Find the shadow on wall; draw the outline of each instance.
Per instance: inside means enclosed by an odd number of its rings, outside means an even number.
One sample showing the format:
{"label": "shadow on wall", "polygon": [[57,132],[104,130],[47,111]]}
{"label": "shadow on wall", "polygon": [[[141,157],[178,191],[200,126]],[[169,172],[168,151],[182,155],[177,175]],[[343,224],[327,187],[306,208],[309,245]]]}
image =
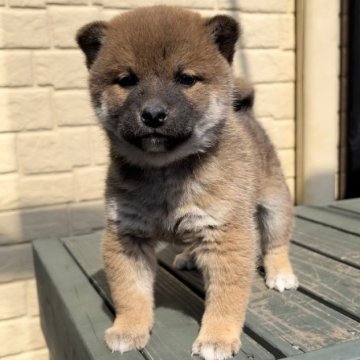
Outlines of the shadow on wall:
{"label": "shadow on wall", "polygon": [[[105,140],[101,138],[91,109],[86,87],[86,70],[80,50],[61,50],[64,55],[58,61],[50,48],[37,51],[18,50],[4,51],[0,56],[0,225],[0,284],[33,277],[33,271],[31,242],[36,239],[65,237],[90,232],[104,227],[104,212],[101,197],[104,173],[106,168],[103,151]],[[3,44],[11,43],[10,31],[5,27]],[[47,44],[29,43],[28,48],[45,46]]]}
{"label": "shadow on wall", "polygon": [[2,248],[0,252],[0,282],[10,282],[19,279],[29,278],[34,275],[33,269],[31,243],[34,239],[59,238],[88,233],[103,228],[105,223],[104,216],[103,201],[95,201],[73,204],[68,204],[52,207],[33,209],[24,209],[18,210],[8,213],[7,217],[2,217],[2,221],[0,225],[0,245]]}

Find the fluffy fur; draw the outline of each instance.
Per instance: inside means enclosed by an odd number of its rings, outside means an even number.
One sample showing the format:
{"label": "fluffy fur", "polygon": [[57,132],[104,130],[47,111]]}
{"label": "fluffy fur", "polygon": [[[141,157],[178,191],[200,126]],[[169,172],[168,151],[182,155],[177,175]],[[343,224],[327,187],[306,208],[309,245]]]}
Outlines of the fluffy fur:
{"label": "fluffy fur", "polygon": [[[96,22],[85,26],[78,32],[77,40],[86,57],[92,103],[110,143],[110,164],[107,178],[106,199],[107,226],[103,241],[103,258],[116,312],[115,322],[104,336],[110,349],[122,352],[141,348],[146,345],[153,322],[153,290],[156,262],[154,248],[159,241],[168,241],[183,245],[186,250],[175,259],[175,267],[184,268],[197,267],[203,273],[206,289],[206,307],[200,331],[191,351],[208,360],[217,360],[229,358],[240,349],[240,337],[255,267],[255,259],[258,246],[263,254],[267,285],[280,291],[298,286],[288,258],[288,244],[292,228],[292,207],[288,189],[277,156],[265,132],[255,119],[252,111],[253,91],[249,85],[232,77],[231,65],[239,29],[236,21],[226,15],[203,19],[198,14],[176,7],[158,6],[137,9],[116,17],[108,23]],[[157,105],[163,109],[167,116],[161,126],[154,128],[144,125],[142,109]]]}

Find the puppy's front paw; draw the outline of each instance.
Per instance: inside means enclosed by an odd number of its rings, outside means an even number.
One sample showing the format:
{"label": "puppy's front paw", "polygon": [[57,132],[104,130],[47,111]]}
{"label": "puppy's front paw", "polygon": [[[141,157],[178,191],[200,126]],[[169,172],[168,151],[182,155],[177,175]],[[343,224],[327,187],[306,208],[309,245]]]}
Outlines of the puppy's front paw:
{"label": "puppy's front paw", "polygon": [[150,330],[148,327],[134,326],[130,325],[124,326],[120,326],[115,324],[105,331],[105,341],[107,345],[112,352],[119,351],[122,355],[122,353],[133,350],[138,350],[144,348],[148,341],[150,336]]}
{"label": "puppy's front paw", "polygon": [[192,347],[192,355],[202,356],[201,357],[206,360],[224,360],[232,357],[237,354],[240,349],[241,345],[240,338],[227,339],[229,340],[208,339],[199,337],[194,343]]}
{"label": "puppy's front paw", "polygon": [[186,253],[181,253],[177,255],[176,255],[173,262],[173,265],[176,269],[181,270],[192,270],[196,268],[196,265],[194,260],[192,256]]}
{"label": "puppy's front paw", "polygon": [[291,273],[277,273],[277,274],[267,277],[266,278],[266,284],[270,289],[274,289],[280,291],[278,292],[282,292],[286,289],[297,289],[299,285],[299,284],[298,280],[295,274]]}

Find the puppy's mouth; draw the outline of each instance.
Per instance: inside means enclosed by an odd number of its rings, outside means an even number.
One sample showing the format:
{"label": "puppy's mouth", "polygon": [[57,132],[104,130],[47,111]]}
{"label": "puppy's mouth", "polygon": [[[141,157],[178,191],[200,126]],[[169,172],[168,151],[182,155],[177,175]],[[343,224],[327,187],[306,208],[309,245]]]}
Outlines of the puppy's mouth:
{"label": "puppy's mouth", "polygon": [[155,133],[151,133],[153,134],[148,134],[143,136],[125,137],[128,142],[146,152],[151,153],[162,153],[170,151],[174,149],[182,143],[186,141],[191,135],[191,134],[184,135],[180,136],[171,136]]}

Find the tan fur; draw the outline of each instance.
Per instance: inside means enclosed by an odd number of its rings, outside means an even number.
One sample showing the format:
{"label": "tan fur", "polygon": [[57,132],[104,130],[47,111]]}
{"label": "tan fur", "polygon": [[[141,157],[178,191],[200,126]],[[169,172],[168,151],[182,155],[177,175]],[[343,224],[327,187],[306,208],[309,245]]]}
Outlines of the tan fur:
{"label": "tan fur", "polygon": [[[253,91],[248,82],[233,80],[230,67],[238,32],[235,21],[227,17],[202,18],[197,14],[178,8],[162,6],[138,9],[115,18],[109,23],[98,23],[87,25],[78,33],[78,42],[86,54],[90,75],[90,90],[94,107],[110,141],[111,159],[107,180],[106,199],[107,227],[103,242],[103,258],[116,313],[115,325],[106,332],[105,339],[110,348],[121,352],[141,348],[147,343],[153,322],[153,286],[155,274],[155,262],[154,248],[159,241],[168,241],[185,247],[185,251],[175,260],[175,266],[182,268],[196,265],[204,275],[206,292],[206,308],[198,337],[193,346],[193,352],[208,360],[224,360],[239,351],[241,334],[258,252],[262,253],[267,274],[266,282],[269,287],[281,290],[297,287],[297,280],[292,271],[287,252],[292,228],[292,207],[289,192],[275,151],[265,132],[255,119],[252,111]],[[149,149],[126,138],[129,133],[142,141],[142,134],[148,134],[150,130],[141,123],[141,109],[150,102],[166,104],[169,116],[166,125],[156,130],[171,138],[187,133],[187,139],[167,151],[165,145]],[[200,79],[190,86],[181,86],[176,77],[179,71]],[[131,71],[139,80],[130,87],[119,86],[117,80]]]}
{"label": "tan fur", "polygon": [[[153,247],[151,243],[142,248],[143,252],[139,252],[134,244],[132,239],[119,239],[118,235],[108,228],[104,234],[103,243],[103,256],[105,268],[116,312],[116,318],[112,327],[106,331],[105,338],[112,350],[117,350],[121,352],[127,351],[133,349],[142,349],[148,341],[153,323],[153,285],[155,274],[156,261]],[[135,256],[131,256],[133,251],[137,252]]]}
{"label": "tan fur", "polygon": [[264,260],[264,264],[266,271],[267,276],[270,277],[278,273],[291,273],[293,272],[291,264],[289,260],[288,253],[288,246],[282,246],[271,250],[265,255]]}

